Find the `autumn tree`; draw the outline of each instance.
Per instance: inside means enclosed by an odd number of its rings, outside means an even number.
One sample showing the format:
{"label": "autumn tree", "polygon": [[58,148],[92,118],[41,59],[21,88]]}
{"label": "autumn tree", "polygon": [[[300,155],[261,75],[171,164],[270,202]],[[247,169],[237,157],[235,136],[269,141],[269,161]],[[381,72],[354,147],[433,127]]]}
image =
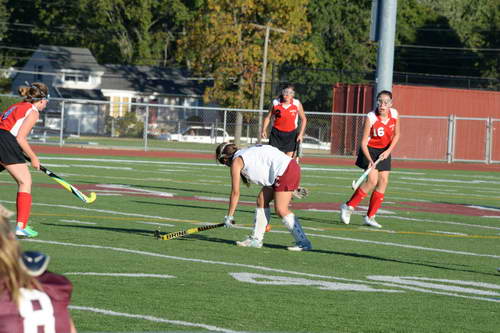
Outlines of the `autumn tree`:
{"label": "autumn tree", "polygon": [[[300,58],[310,62],[316,61],[313,44],[305,40],[312,29],[307,20],[307,0],[276,1],[272,0],[207,0],[205,6],[200,10],[198,19],[191,22],[186,26],[186,34],[179,42],[178,58],[185,61],[195,73],[214,77],[214,85],[206,90],[205,97],[206,102],[213,102],[227,107],[250,108],[254,107],[262,72],[265,35],[265,25],[271,26],[268,48],[268,62],[277,64]],[[242,118],[237,118],[235,140],[238,141],[241,130]]]}
{"label": "autumn tree", "polygon": [[312,26],[312,31],[307,40],[314,45],[317,50],[318,61],[313,68],[308,68],[307,63],[300,61],[289,61],[280,68],[279,75],[279,81],[294,82],[306,110],[311,111],[321,111],[330,112],[332,107],[332,84],[339,82],[361,82],[364,78],[366,72],[374,69],[376,61],[376,45],[369,41],[370,16],[371,2],[364,0],[311,0],[308,6],[308,19]]}

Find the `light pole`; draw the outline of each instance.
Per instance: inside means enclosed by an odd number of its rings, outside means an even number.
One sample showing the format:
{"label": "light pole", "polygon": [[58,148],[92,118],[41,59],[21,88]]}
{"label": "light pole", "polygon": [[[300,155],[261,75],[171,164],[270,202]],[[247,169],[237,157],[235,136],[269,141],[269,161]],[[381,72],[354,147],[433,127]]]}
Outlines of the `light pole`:
{"label": "light pole", "polygon": [[282,29],[276,28],[271,28],[268,22],[265,26],[260,25],[256,24],[251,24],[254,26],[261,29],[266,29],[265,36],[264,48],[263,61],[261,82],[259,102],[259,106],[258,129],[258,138],[257,142],[261,144],[261,140],[260,133],[262,132],[263,110],[264,106],[265,88],[265,82],[267,66],[267,62],[268,46],[270,30],[278,32],[285,33],[288,31]]}

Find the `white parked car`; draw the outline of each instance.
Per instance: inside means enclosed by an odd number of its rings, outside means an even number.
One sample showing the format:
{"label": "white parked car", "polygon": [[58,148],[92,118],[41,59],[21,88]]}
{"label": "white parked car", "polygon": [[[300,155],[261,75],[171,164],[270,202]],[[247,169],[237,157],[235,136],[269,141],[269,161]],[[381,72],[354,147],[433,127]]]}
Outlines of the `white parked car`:
{"label": "white parked car", "polygon": [[316,138],[309,136],[305,135],[303,139],[302,146],[303,149],[315,149],[326,150],[330,150],[331,145],[330,142],[323,142]]}
{"label": "white parked car", "polygon": [[220,143],[234,140],[234,137],[230,136],[223,128],[215,128],[204,126],[190,126],[184,130],[180,133],[172,134],[168,134],[166,138],[170,141],[186,142],[201,143]]}

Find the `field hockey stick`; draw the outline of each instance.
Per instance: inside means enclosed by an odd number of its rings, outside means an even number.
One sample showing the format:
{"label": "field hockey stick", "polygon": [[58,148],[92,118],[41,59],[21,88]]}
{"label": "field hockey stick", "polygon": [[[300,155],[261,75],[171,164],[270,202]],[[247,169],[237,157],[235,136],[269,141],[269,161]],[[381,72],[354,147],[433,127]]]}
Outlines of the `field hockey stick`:
{"label": "field hockey stick", "polygon": [[199,227],[187,229],[185,230],[169,233],[163,235],[162,236],[158,230],[154,231],[154,236],[158,239],[164,240],[168,240],[178,238],[187,235],[197,233],[202,231],[223,227],[226,225],[224,223],[218,223],[220,224],[207,225]]}
{"label": "field hockey stick", "polygon": [[301,143],[300,141],[297,141],[295,147],[295,149],[293,153],[293,157],[296,158],[297,163],[298,163],[303,154]]}
{"label": "field hockey stick", "polygon": [[[67,190],[72,193],[81,200],[88,204],[93,203],[96,199],[96,193],[92,191],[88,197],[75,187],[51,171],[40,165],[40,171],[42,171],[61,185]],[[31,160],[29,157],[25,156],[26,159],[31,162]]]}
{"label": "field hockey stick", "polygon": [[362,174],[358,179],[359,180],[353,180],[352,185],[352,189],[355,190],[359,187],[362,182],[367,178],[369,174],[377,165],[381,160],[380,158],[378,159],[377,159],[375,163]]}

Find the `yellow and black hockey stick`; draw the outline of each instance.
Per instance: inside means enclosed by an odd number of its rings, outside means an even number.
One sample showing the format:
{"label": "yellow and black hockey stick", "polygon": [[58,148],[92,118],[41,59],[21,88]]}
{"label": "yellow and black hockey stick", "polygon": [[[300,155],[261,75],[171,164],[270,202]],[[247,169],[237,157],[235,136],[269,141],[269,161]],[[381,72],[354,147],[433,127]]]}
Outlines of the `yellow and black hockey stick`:
{"label": "yellow and black hockey stick", "polygon": [[168,240],[178,238],[187,235],[204,231],[221,227],[223,227],[226,225],[223,223],[218,223],[220,224],[207,225],[175,232],[164,234],[162,235],[157,229],[154,233],[154,236],[158,239],[164,240]]}
{"label": "yellow and black hockey stick", "polygon": [[[40,171],[42,171],[61,185],[67,190],[72,193],[81,200],[88,204],[93,203],[96,199],[96,193],[92,191],[88,197],[75,187],[51,171],[40,165]],[[26,155],[25,157],[26,159],[31,162],[31,161]]]}

